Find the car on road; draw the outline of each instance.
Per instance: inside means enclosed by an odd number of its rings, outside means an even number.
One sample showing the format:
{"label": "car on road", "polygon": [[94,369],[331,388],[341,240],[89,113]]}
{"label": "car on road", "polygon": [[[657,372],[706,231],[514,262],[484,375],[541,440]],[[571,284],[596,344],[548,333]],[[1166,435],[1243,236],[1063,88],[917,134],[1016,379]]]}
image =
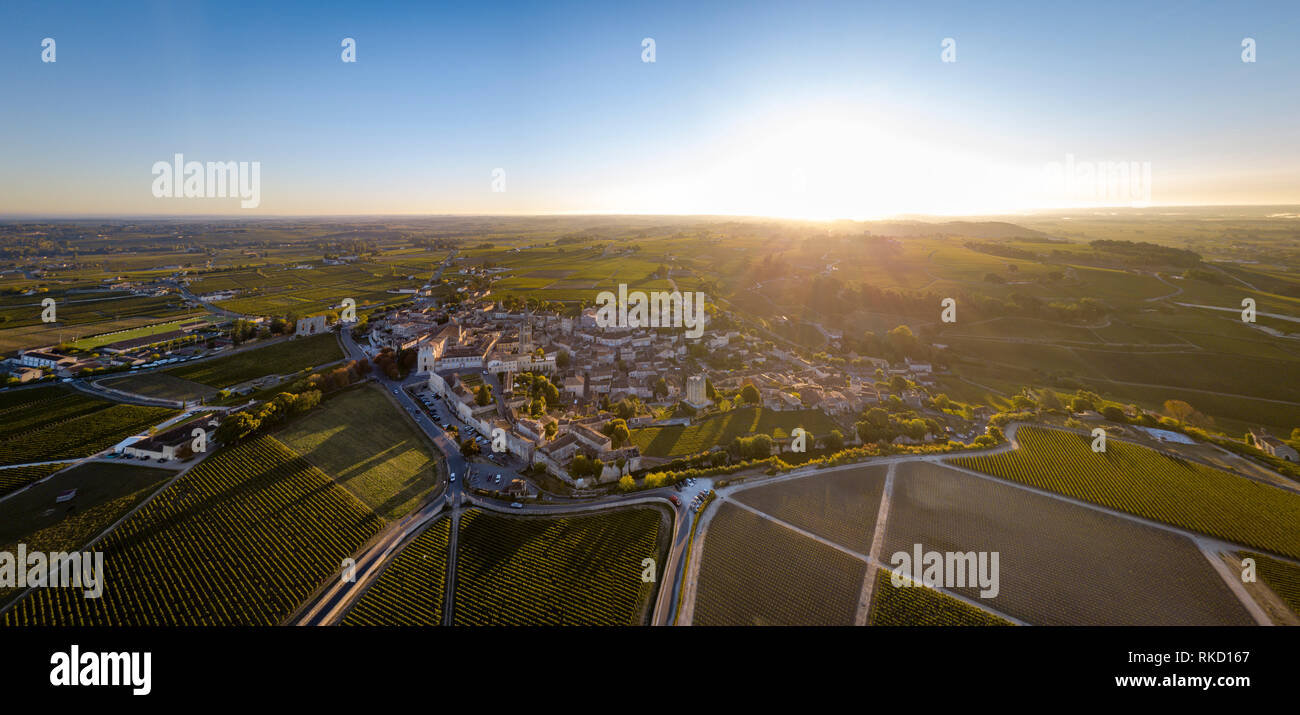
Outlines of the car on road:
{"label": "car on road", "polygon": [[683,491],[683,487],[681,483],[680,482],[676,482],[673,486],[675,490],[679,492]]}
{"label": "car on road", "polygon": [[449,479],[450,482],[455,482],[456,478],[456,474],[455,473],[451,473]]}
{"label": "car on road", "polygon": [[514,502],[510,504],[510,507],[516,509],[521,509],[523,505],[519,502]]}
{"label": "car on road", "polygon": [[680,507],[681,503],[676,495],[669,495],[669,499],[671,503],[675,506]]}
{"label": "car on road", "polygon": [[501,474],[496,474],[494,478],[494,484],[499,484],[501,481]]}

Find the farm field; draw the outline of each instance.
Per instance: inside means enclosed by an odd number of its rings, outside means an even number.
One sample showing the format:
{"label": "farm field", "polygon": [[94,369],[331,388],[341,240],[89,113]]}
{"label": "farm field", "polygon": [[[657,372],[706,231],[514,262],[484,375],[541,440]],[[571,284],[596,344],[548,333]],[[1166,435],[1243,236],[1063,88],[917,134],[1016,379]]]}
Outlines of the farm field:
{"label": "farm field", "polygon": [[894,587],[889,570],[880,569],[876,576],[868,625],[879,626],[1010,626],[1011,622],[933,589],[920,586]]}
{"label": "farm field", "polygon": [[[171,470],[155,469],[125,464],[89,462],[67,470],[40,484],[0,502],[0,551],[13,552],[19,542],[25,544],[29,551],[62,552],[77,550],[152,494],[177,472]],[[0,608],[17,594],[17,589],[0,588]],[[70,501],[57,504],[56,499],[62,492],[76,489],[76,496]],[[67,465],[55,465],[55,470]]]}
{"label": "farm field", "polygon": [[1300,617],[1300,566],[1269,557],[1265,555],[1248,552],[1242,552],[1238,554],[1243,558],[1255,558],[1258,578],[1266,584],[1296,615]]}
{"label": "farm field", "polygon": [[306,368],[315,367],[342,359],[343,353],[333,332],[300,338],[290,338],[271,345],[251,349],[225,356],[192,363],[166,370],[165,374],[217,388],[224,388],[254,379],[272,375],[282,375],[295,373]]}
{"label": "farm field", "polygon": [[813,437],[823,437],[838,426],[819,410],[776,411],[751,406],[737,408],[692,425],[674,425],[659,427],[649,427],[631,430],[631,439],[645,455],[665,458],[686,456],[705,451],[715,445],[726,445],[734,438],[758,433],[772,435],[788,436],[795,427],[802,427]]}
{"label": "farm field", "polygon": [[734,499],[781,520],[863,554],[869,553],[886,474],[887,466],[879,465],[818,474],[737,491],[732,495]]}
{"label": "farm field", "polygon": [[148,372],[104,380],[100,383],[105,387],[148,397],[179,401],[200,401],[208,399],[218,394],[216,389],[203,384],[182,379],[164,372]]}
{"label": "farm field", "polygon": [[0,468],[0,497],[17,490],[31,483],[39,480],[67,466],[67,463],[55,463],[7,468]]}
{"label": "farm field", "polygon": [[443,516],[429,526],[397,555],[343,618],[341,624],[347,626],[437,626],[442,624],[443,616],[451,519]]}
{"label": "farm field", "polygon": [[[394,303],[408,300],[410,296],[386,293],[390,289],[417,288],[423,285],[433,271],[432,266],[438,259],[430,258],[426,268],[418,270],[396,265],[384,265],[361,262],[332,266],[316,261],[288,261],[278,266],[265,266],[206,275],[192,284],[189,290],[197,295],[230,290],[240,291],[236,297],[213,303],[222,309],[248,315],[277,315],[296,317],[322,313],[339,305],[344,298],[353,298],[359,306],[381,303]],[[416,275],[413,281],[407,275]]]}
{"label": "farm field", "polygon": [[1057,430],[1021,428],[1016,436],[1021,448],[999,454],[951,458],[951,464],[1055,492],[1244,545],[1292,557],[1300,557],[1300,495],[1116,439],[1109,439],[1105,453],[1093,453],[1089,436]]}
{"label": "farm field", "polygon": [[0,464],[16,464],[85,457],[107,448],[124,438],[163,421],[176,414],[175,410],[108,403],[57,386],[12,392],[0,405]]}
{"label": "farm field", "polygon": [[296,420],[273,436],[323,471],[385,519],[397,519],[413,510],[437,485],[439,459],[425,437],[401,414],[379,387],[361,386],[331,397],[323,402],[320,408]]}
{"label": "farm field", "polygon": [[131,340],[177,330],[183,325],[190,323],[197,319],[212,323],[212,318],[202,315],[197,315],[194,317],[147,325],[138,328],[108,332],[80,339],[70,344],[74,347],[83,350],[92,350],[98,347],[122,341]]}
{"label": "farm field", "polygon": [[[656,508],[634,507],[600,514],[557,518],[505,516],[472,508],[462,516],[458,540],[453,619],[454,625],[639,625],[648,622],[657,583],[642,583],[642,559],[650,558],[663,565],[667,514]],[[666,579],[667,574],[657,573],[657,578]]]}
{"label": "farm field", "polygon": [[867,566],[866,562],[806,537],[725,501],[705,531],[692,624],[710,626],[773,625],[852,625]]}
{"label": "farm field", "polygon": [[85,599],[74,589],[41,589],[33,592],[0,617],[0,625],[275,625],[287,617],[319,584],[337,572],[339,564],[379,530],[382,522],[370,510],[306,461],[272,439],[263,437],[219,451],[192,469],[119,526],[96,547],[105,552],[106,589],[101,599]]}
{"label": "farm field", "polygon": [[927,462],[912,461],[898,464],[881,555],[882,563],[893,566],[892,555],[900,551],[912,553],[917,543],[926,551],[999,553],[999,592],[988,599],[980,598],[978,588],[959,587],[952,590],[1033,625],[1250,625],[1254,622],[1190,538]]}

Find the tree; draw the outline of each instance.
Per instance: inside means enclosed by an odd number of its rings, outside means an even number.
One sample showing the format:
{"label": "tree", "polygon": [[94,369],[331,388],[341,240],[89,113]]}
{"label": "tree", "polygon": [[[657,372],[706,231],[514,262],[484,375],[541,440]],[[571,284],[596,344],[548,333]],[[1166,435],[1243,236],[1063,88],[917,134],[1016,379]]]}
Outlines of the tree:
{"label": "tree", "polygon": [[556,359],[556,365],[559,370],[567,370],[571,364],[571,356],[567,351],[561,350],[557,352]]}
{"label": "tree", "polygon": [[740,397],[742,401],[748,404],[757,405],[761,403],[761,396],[758,389],[751,383],[747,383],[742,389],[740,393]]}
{"label": "tree", "polygon": [[485,406],[491,403],[492,399],[491,385],[483,384],[477,388],[475,395],[475,401],[478,406]]}
{"label": "tree", "polygon": [[632,491],[635,487],[635,479],[630,475],[624,475],[618,482],[619,491],[627,492]]}
{"label": "tree", "polygon": [[481,452],[480,447],[477,441],[471,438],[462,441],[460,444],[460,450],[462,455],[466,458],[471,458]]}
{"label": "tree", "polygon": [[215,436],[220,443],[229,445],[234,443],[259,429],[260,423],[256,418],[247,412],[238,412],[226,417],[217,428]]}
{"label": "tree", "polygon": [[668,386],[664,377],[660,376],[655,381],[652,386],[652,394],[657,398],[662,398],[667,397],[669,390]]}
{"label": "tree", "polygon": [[831,431],[824,441],[828,450],[832,452],[836,452],[842,449],[844,445],[844,437],[841,431],[837,429]]}
{"label": "tree", "polygon": [[1100,411],[1106,420],[1114,422],[1126,422],[1126,417],[1124,411],[1119,407],[1112,405],[1107,405]]}
{"label": "tree", "polygon": [[1187,402],[1180,400],[1166,400],[1163,406],[1166,414],[1176,420],[1181,422],[1185,422],[1192,418],[1197,411]]}
{"label": "tree", "polygon": [[917,356],[920,351],[920,345],[919,341],[907,325],[899,325],[887,333],[887,340],[890,346],[899,354],[903,356]]}
{"label": "tree", "polygon": [[544,429],[546,440],[550,441],[554,438],[558,430],[558,423],[554,421],[546,422]]}
{"label": "tree", "polygon": [[1081,412],[1094,410],[1095,407],[1093,402],[1082,396],[1072,397],[1070,405],[1073,412]]}
{"label": "tree", "polygon": [[900,394],[909,388],[909,381],[900,375],[895,375],[890,380],[890,390],[896,394]]}
{"label": "tree", "polygon": [[620,448],[630,440],[630,431],[625,420],[621,418],[616,418],[608,422],[603,426],[602,431],[606,436],[610,437],[612,446],[615,449]]}

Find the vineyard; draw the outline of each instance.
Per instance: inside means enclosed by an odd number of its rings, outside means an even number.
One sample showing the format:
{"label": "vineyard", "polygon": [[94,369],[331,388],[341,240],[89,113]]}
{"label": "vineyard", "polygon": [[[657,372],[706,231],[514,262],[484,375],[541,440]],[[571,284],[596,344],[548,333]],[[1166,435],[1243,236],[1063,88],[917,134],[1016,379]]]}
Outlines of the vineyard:
{"label": "vineyard", "polygon": [[999,554],[997,594],[982,597],[977,586],[954,586],[951,591],[1032,625],[1252,625],[1253,620],[1192,540],[1169,531],[1008,484],[969,475],[936,463],[913,461],[897,465],[880,560],[889,567],[898,567],[897,552],[912,554],[919,543],[924,551],[986,554],[991,569],[992,554]]}
{"label": "vineyard", "polygon": [[0,469],[0,497],[39,480],[69,465],[63,463],[36,465]]}
{"label": "vineyard", "polygon": [[458,541],[453,619],[454,625],[643,625],[648,619],[656,583],[642,583],[643,559],[652,558],[660,569],[664,561],[659,543],[663,514],[656,508],[633,508],[595,515],[558,518],[505,516],[474,509],[462,516]]}
{"label": "vineyard", "polygon": [[330,478],[272,439],[260,438],[221,451],[201,463],[134,514],[94,548],[105,553],[106,589],[101,599],[84,599],[78,589],[37,589],[0,617],[0,623],[13,625],[272,625],[283,621],[322,582],[338,571],[340,564],[380,529],[382,522]]}
{"label": "vineyard", "polygon": [[1300,617],[1300,566],[1268,557],[1260,554],[1243,552],[1239,554],[1242,558],[1254,558],[1256,562],[1257,573],[1260,579],[1283,600],[1283,601],[1296,615]]}
{"label": "vineyard", "polygon": [[108,448],[123,439],[174,416],[176,411],[165,408],[116,405],[71,394],[46,401],[24,406],[6,413],[4,426],[0,430],[0,464],[16,464],[84,457]]}
{"label": "vineyard", "polygon": [[51,386],[28,390],[24,390],[5,395],[6,399],[0,403],[0,441],[36,431],[48,426],[106,409],[111,403],[86,396],[60,387]]}
{"label": "vineyard", "polygon": [[827,473],[746,489],[734,495],[737,500],[769,515],[856,551],[866,554],[870,549],[887,467],[875,466]]}
{"label": "vineyard", "polygon": [[443,517],[432,524],[398,554],[342,620],[342,625],[361,626],[410,625],[419,626],[436,626],[442,624],[451,518]]}
{"label": "vineyard", "polygon": [[[436,486],[438,461],[423,435],[404,418],[388,397],[378,388],[360,387],[332,396],[323,406],[276,433],[276,438],[328,474],[383,518],[398,519],[413,510]],[[356,445],[366,445],[366,450],[358,450]]]}
{"label": "vineyard", "polygon": [[999,454],[952,458],[950,462],[955,465],[1074,497],[1157,521],[1291,557],[1300,557],[1300,495],[1118,440],[1109,440],[1104,454],[1091,451],[1091,437],[1057,430],[1024,427],[1017,432],[1020,449]]}
{"label": "vineyard", "polygon": [[795,427],[802,427],[815,437],[824,437],[838,426],[819,410],[776,411],[759,407],[740,407],[692,425],[676,425],[635,429],[630,432],[632,440],[644,455],[659,457],[681,457],[705,451],[716,445],[726,445],[735,438],[755,434],[788,436]]}
{"label": "vineyard", "polygon": [[707,528],[700,566],[693,620],[694,625],[852,625],[866,569],[865,562],[797,533],[733,504],[724,503]]}
{"label": "vineyard", "polygon": [[[176,473],[172,471],[111,462],[87,462],[63,472],[0,503],[0,551],[13,552],[18,543],[26,544],[28,550],[49,553],[75,551],[98,535],[158,489]],[[0,607],[17,593],[17,589],[0,588]],[[55,502],[60,493],[76,489],[75,499],[62,503]]]}
{"label": "vineyard", "polygon": [[226,356],[197,362],[166,370],[165,374],[217,388],[225,388],[247,381],[272,375],[292,374],[307,368],[314,367],[342,359],[343,354],[334,333],[324,333],[313,336],[289,339],[268,346],[246,350]]}
{"label": "vineyard", "polygon": [[884,626],[1006,626],[1012,623],[991,613],[975,607],[933,589],[920,586],[894,587],[889,570],[882,569],[877,573],[872,604],[868,624]]}

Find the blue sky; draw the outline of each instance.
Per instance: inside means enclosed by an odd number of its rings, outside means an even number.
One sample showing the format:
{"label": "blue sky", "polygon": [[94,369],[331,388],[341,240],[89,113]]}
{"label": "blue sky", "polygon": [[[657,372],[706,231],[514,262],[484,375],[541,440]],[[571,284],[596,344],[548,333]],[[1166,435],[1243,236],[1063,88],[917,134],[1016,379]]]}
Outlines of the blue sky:
{"label": "blue sky", "polygon": [[[1300,203],[1300,4],[1292,2],[1174,3],[971,3],[452,3],[75,2],[8,0],[0,11],[0,212],[11,214],[212,214],[665,212],[867,217],[905,212],[972,213],[1083,203],[1077,196],[1044,195],[1034,184],[1046,163],[1066,160],[1146,162],[1152,166],[1151,204]],[[262,203],[254,210],[227,199],[156,199],[150,192],[152,164],[179,152],[192,161],[261,161]],[[357,39],[357,63],[340,62],[343,37]],[[57,62],[41,62],[41,39],[57,41]],[[1240,61],[1245,36],[1257,41],[1257,62]],[[957,62],[941,62],[941,41],[956,40]],[[640,61],[645,36],[656,41],[656,62]],[[491,191],[492,169],[506,171],[506,192]]]}

